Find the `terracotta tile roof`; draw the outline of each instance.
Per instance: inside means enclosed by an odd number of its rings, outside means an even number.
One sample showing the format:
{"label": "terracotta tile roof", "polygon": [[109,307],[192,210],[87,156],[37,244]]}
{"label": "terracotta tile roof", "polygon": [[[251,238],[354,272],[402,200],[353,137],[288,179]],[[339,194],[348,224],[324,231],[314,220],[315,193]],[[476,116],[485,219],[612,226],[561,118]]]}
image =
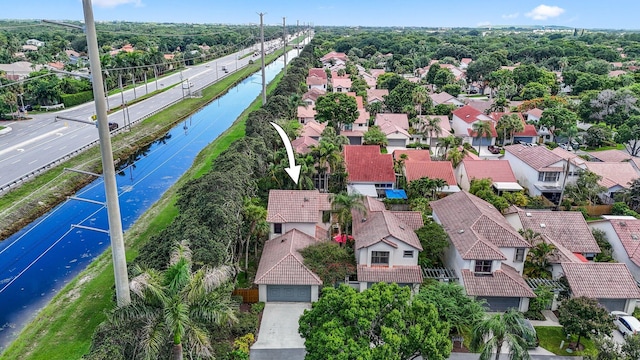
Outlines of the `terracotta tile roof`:
{"label": "terracotta tile roof", "polygon": [[[543,170],[544,168],[548,168],[563,160],[563,158],[555,154],[544,146],[537,146],[531,147],[520,144],[505,146],[505,151],[513,155],[532,168],[539,171]],[[562,166],[560,166],[560,171],[562,171]],[[555,171],[554,169],[549,171]]]}
{"label": "terracotta tile roof", "polygon": [[453,115],[470,124],[478,120],[479,120],[479,116],[484,114],[482,112],[469,105],[464,106],[457,109],[452,112]]}
{"label": "terracotta tile roof", "polygon": [[311,106],[298,106],[297,110],[297,114],[298,118],[314,118],[316,114],[315,108]]}
{"label": "terracotta tile roof", "polygon": [[587,162],[576,154],[572,152],[570,152],[559,147],[557,147],[552,150],[551,151],[555,154],[561,157],[566,160],[570,160],[574,165],[577,165],[581,167]]}
{"label": "terracotta tile roof", "polygon": [[531,248],[527,242],[507,221],[497,209],[487,202],[465,191],[461,191],[450,195],[442,199],[430,202],[434,215],[443,226],[454,246],[463,259],[482,259],[486,260],[501,259],[506,259],[498,247],[521,248]]}
{"label": "terracotta tile roof", "polygon": [[411,136],[407,130],[391,122],[383,122],[379,125],[378,125],[381,132],[385,134],[388,138],[389,135],[396,134],[402,134],[408,138],[412,137]]}
{"label": "terracotta tile roof", "polygon": [[353,233],[356,249],[364,248],[378,243],[382,241],[394,247],[397,247],[396,241],[401,241],[421,251],[422,247],[413,227],[405,223],[399,218],[391,212],[386,211],[369,211],[365,218],[360,212],[352,211],[353,225]]}
{"label": "terracotta tile roof", "polygon": [[363,131],[355,130],[341,130],[340,135],[345,136],[349,138],[355,137],[359,137],[362,138],[364,134],[364,132]]}
{"label": "terracotta tile roof", "polygon": [[585,253],[600,253],[600,249],[592,233],[583,216],[580,212],[576,211],[525,210],[524,210],[519,208],[518,215],[524,229],[530,229],[538,233],[546,235],[572,252]]}
{"label": "terracotta tile roof", "polygon": [[434,105],[442,104],[452,99],[454,99],[454,96],[446,92],[442,92],[440,93],[430,94],[429,96],[431,99]]}
{"label": "terracotta tile roof", "polygon": [[312,88],[303,95],[302,99],[304,100],[309,99],[314,101],[315,102],[318,98],[319,97],[326,94],[326,91],[316,88]]}
{"label": "terracotta tile roof", "polygon": [[355,92],[348,92],[347,95],[350,96],[354,97],[356,100],[358,110],[364,109],[364,105],[362,96],[358,96]]}
{"label": "terracotta tile roof", "polygon": [[291,222],[308,223],[318,223],[321,219],[321,211],[331,210],[331,205],[328,198],[330,194],[321,193],[317,190],[270,190],[267,209],[267,222],[287,223]]}
{"label": "terracotta tile roof", "polygon": [[407,161],[431,161],[431,158],[429,150],[413,149],[401,149],[403,150],[397,149],[399,150],[394,150],[392,154],[395,160],[400,160],[403,154],[407,155]]}
{"label": "terracotta tile roof", "polygon": [[609,78],[610,77],[617,77],[622,75],[627,74],[627,71],[623,70],[613,70],[608,73]]}
{"label": "terracotta tile roof", "polygon": [[262,254],[256,275],[254,283],[259,284],[298,285],[322,285],[322,281],[318,276],[305,266],[303,258],[299,251],[310,245],[318,243],[314,238],[300,231],[293,229],[280,236],[265,242]]}
{"label": "terracotta tile roof", "polygon": [[301,133],[301,136],[318,137],[320,137],[322,133],[326,126],[326,123],[319,123],[315,121],[308,121],[304,126]]}
{"label": "terracotta tile roof", "polygon": [[405,161],[405,173],[407,181],[410,182],[424,177],[428,177],[431,179],[442,179],[446,181],[448,185],[457,185],[454,171],[451,162],[447,161]]}
{"label": "terracotta tile roof", "polygon": [[350,78],[350,75],[345,72],[343,75],[339,75],[338,72],[339,71],[333,70],[331,72],[331,78],[336,79],[343,79]]}
{"label": "terracotta tile roof", "polygon": [[357,279],[361,282],[370,282],[374,283],[381,282],[405,284],[421,284],[423,280],[420,266],[406,266],[384,267],[368,267],[365,265],[359,265],[357,269]]}
{"label": "terracotta tile roof", "polygon": [[626,152],[620,150],[614,149],[609,150],[587,152],[590,156],[599,160],[603,162],[621,162],[626,161],[632,158],[632,156]]}
{"label": "terracotta tile roof", "polygon": [[640,299],[640,291],[633,277],[624,263],[562,263],[562,269],[567,279],[573,296],[577,297],[583,296],[600,299]]}
{"label": "terracotta tile roof", "polygon": [[392,214],[396,216],[399,220],[408,225],[415,231],[415,230],[419,229],[424,226],[424,224],[421,213],[417,211],[391,211]]}
{"label": "terracotta tile roof", "polygon": [[388,122],[393,124],[400,128],[407,130],[409,129],[409,125],[408,118],[407,114],[401,113],[403,114],[391,113],[377,113],[375,120],[375,125],[381,126],[385,123]]}
{"label": "terracotta tile roof", "polygon": [[[567,262],[575,262],[580,263],[584,257],[579,253],[574,253],[558,242],[546,235],[541,235],[544,241],[555,246],[554,251],[550,254],[548,258],[550,263],[555,264],[559,264]],[[580,258],[577,258],[579,254]]]}
{"label": "terracotta tile roof", "polygon": [[370,103],[375,99],[376,99],[380,101],[384,101],[384,96],[387,96],[389,93],[388,89],[375,89],[369,88],[371,89],[367,89],[367,99],[368,103]]}
{"label": "terracotta tile roof", "polygon": [[462,270],[462,276],[465,289],[467,295],[474,296],[505,297],[519,297],[536,298],[535,294],[516,270],[506,264],[502,264],[500,269],[496,270],[490,275],[475,275],[472,271],[465,269]]}
{"label": "terracotta tile roof", "polygon": [[315,76],[310,76],[306,78],[306,84],[310,86],[315,85],[325,85],[327,84],[327,80],[326,78],[322,78]]}
{"label": "terracotta tile roof", "polygon": [[630,162],[585,162],[588,170],[602,177],[598,184],[610,188],[617,186],[620,186],[624,188],[628,188],[631,181],[640,177]]}
{"label": "terracotta tile roof", "polygon": [[489,178],[494,182],[517,182],[517,180],[510,165],[509,161],[505,160],[475,160],[466,159],[462,161],[469,180]]}
{"label": "terracotta tile roof", "polygon": [[529,115],[531,115],[539,119],[540,119],[542,115],[544,110],[538,108],[535,108],[528,110],[525,112]]}
{"label": "terracotta tile roof", "polygon": [[470,58],[462,58],[460,62],[466,64],[468,64],[472,62],[472,59]]}
{"label": "terracotta tile roof", "polygon": [[640,266],[640,220],[636,219],[609,219],[610,222],[613,228],[620,240],[627,255],[632,262],[638,266]]}
{"label": "terracotta tile roof", "polygon": [[322,68],[310,68],[308,71],[308,76],[318,76],[316,77],[327,79],[327,75],[324,69]]}
{"label": "terracotta tile roof", "polygon": [[306,136],[302,136],[297,138],[291,142],[293,148],[295,152],[301,154],[305,154],[309,152],[310,150],[309,146],[316,146],[320,143],[318,141],[310,137]]}
{"label": "terracotta tile roof", "polygon": [[320,60],[323,63],[331,61],[333,59],[338,59],[343,61],[347,61],[347,57],[345,53],[340,53],[333,51],[324,55]]}
{"label": "terracotta tile roof", "polygon": [[370,113],[363,108],[361,109],[359,109],[359,114],[358,118],[354,121],[354,124],[368,124],[370,117]]}
{"label": "terracotta tile roof", "polygon": [[393,167],[393,160],[391,154],[381,154],[379,145],[345,145],[343,148],[346,171],[348,174],[348,180],[350,183],[357,182],[395,182],[395,173]]}
{"label": "terracotta tile roof", "polygon": [[371,75],[375,77],[376,78],[382,74],[384,74],[386,71],[383,69],[370,69],[369,71]]}
{"label": "terracotta tile roof", "polygon": [[386,209],[384,203],[374,198],[366,196],[364,200],[364,203],[368,210],[369,211],[385,211]]}
{"label": "terracotta tile roof", "polygon": [[352,83],[351,79],[347,78],[332,78],[332,85],[334,89],[341,87],[344,88],[351,88],[352,84]]}

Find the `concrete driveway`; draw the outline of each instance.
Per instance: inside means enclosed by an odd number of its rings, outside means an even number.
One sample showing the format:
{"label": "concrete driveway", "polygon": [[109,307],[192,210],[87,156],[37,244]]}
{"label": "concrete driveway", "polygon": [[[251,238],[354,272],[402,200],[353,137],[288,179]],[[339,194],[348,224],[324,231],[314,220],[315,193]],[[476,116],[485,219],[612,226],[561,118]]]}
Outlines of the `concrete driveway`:
{"label": "concrete driveway", "polygon": [[311,308],[311,303],[290,303],[266,303],[263,313],[261,323],[256,342],[250,349],[250,360],[278,360],[282,359],[293,360],[304,360],[306,353],[303,340],[298,333],[298,320],[304,311]]}

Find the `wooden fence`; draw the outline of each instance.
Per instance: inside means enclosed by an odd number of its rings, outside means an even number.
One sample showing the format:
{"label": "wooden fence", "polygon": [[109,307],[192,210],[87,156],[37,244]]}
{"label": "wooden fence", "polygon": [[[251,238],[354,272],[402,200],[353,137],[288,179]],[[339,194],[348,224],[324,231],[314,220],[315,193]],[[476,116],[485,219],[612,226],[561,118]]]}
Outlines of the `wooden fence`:
{"label": "wooden fence", "polygon": [[259,290],[256,288],[252,288],[248,289],[235,289],[231,295],[242,296],[243,299],[243,303],[255,303],[259,302]]}
{"label": "wooden fence", "polygon": [[[583,207],[587,210],[587,214],[590,216],[599,216],[607,214],[611,214],[612,205],[589,205],[585,206],[581,206]],[[582,207],[580,207],[575,206],[571,209],[575,211],[580,209]]]}

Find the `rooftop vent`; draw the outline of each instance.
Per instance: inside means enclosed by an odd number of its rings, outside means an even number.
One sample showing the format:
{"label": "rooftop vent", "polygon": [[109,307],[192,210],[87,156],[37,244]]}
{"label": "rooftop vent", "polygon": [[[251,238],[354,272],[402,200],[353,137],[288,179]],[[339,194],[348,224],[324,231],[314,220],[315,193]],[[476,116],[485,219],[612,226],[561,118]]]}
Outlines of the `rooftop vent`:
{"label": "rooftop vent", "polygon": [[304,197],[304,199],[302,199],[306,202],[309,202],[310,201],[308,197]]}
{"label": "rooftop vent", "polygon": [[533,215],[529,212],[527,212],[525,213],[526,217],[530,217]]}
{"label": "rooftop vent", "polygon": [[459,235],[460,234],[464,233],[464,229],[459,229],[461,230],[458,230]]}
{"label": "rooftop vent", "polygon": [[626,225],[626,222],[622,221],[620,223],[619,221],[619,226],[624,227],[626,227],[627,223]]}
{"label": "rooftop vent", "polygon": [[544,223],[540,223],[540,227],[542,228],[546,228],[546,224]]}
{"label": "rooftop vent", "polygon": [[639,239],[638,234],[631,234],[631,238],[634,240],[638,240]]}
{"label": "rooftop vent", "polygon": [[402,225],[398,225],[401,230],[405,230],[405,229]]}

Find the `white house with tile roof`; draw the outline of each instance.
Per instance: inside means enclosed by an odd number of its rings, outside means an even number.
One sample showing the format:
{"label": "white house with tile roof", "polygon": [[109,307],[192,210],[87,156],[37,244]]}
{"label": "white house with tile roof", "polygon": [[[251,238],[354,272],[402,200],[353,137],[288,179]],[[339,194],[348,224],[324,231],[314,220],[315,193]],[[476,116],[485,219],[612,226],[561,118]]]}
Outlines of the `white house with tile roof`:
{"label": "white house with tile roof", "polygon": [[317,190],[270,190],[267,209],[267,216],[266,220],[270,225],[270,240],[294,229],[302,232],[317,239],[328,239],[328,234],[329,222],[323,222],[323,220],[328,218],[328,214],[331,210],[331,204],[329,198],[330,194],[325,193],[321,193]]}
{"label": "white house with tile roof", "polygon": [[318,242],[315,238],[297,229],[293,228],[285,233],[265,242],[262,254],[255,278],[254,283],[259,286],[259,301],[264,302],[308,302],[317,301],[319,292],[322,281],[317,275],[304,265],[304,260],[299,251]]}
{"label": "white house with tile roof", "polygon": [[524,262],[530,245],[491,204],[473,195],[463,191],[430,203],[433,210],[433,220],[442,225],[452,242],[445,255],[444,264],[455,271],[466,291],[467,295],[486,300],[490,311],[504,311],[512,307],[523,312],[528,311],[529,299],[537,297],[522,277]]}
{"label": "white house with tile roof", "polygon": [[591,231],[582,214],[577,211],[559,211],[522,209],[516,208],[517,210],[505,215],[506,220],[517,230],[530,230],[541,235],[541,240],[554,245],[556,249],[549,259],[552,266],[551,271],[554,279],[559,278],[563,273],[561,263],[568,262],[582,263],[593,260],[601,251]]}
{"label": "white house with tile roof", "polygon": [[597,299],[599,303],[610,311],[623,311],[630,314],[634,311],[638,299],[640,299],[640,290],[635,280],[624,263],[590,263],[563,263],[562,268],[570,288],[573,297],[578,297],[582,296]]}
{"label": "white house with tile roof", "polygon": [[490,179],[494,188],[499,192],[504,191],[520,191],[524,189],[518,184],[509,162],[505,160],[482,160],[464,159],[455,170],[457,182],[460,188],[469,191],[471,180]]}
{"label": "white house with tile roof", "polygon": [[[463,142],[472,144],[472,145],[477,147],[479,143],[483,146],[495,145],[495,141],[498,136],[493,123],[494,119],[471,106],[466,105],[457,109],[452,112],[452,118],[451,127],[454,131],[455,135],[463,138]],[[477,138],[473,130],[473,124],[480,121],[489,122],[491,126],[491,138],[485,137],[481,139]]]}
{"label": "white house with tile roof", "polygon": [[368,196],[364,202],[368,212],[364,214],[357,211],[352,211],[353,225],[353,235],[355,242],[355,253],[357,265],[357,280],[361,292],[378,282],[393,282],[411,287],[413,291],[417,291],[419,286],[422,282],[422,272],[418,262],[418,253],[423,250],[415,231],[423,226],[422,217],[419,212],[409,211],[395,212],[386,210],[384,204]]}
{"label": "white house with tile roof", "polygon": [[611,244],[613,252],[612,256],[617,261],[625,264],[636,280],[640,284],[640,220],[630,216],[602,215],[603,219],[595,221],[589,222],[590,229],[597,229],[603,231],[606,235],[608,242]]}
{"label": "white house with tile roof", "polygon": [[[567,160],[548,149],[544,146],[527,146],[520,144],[505,146],[505,153],[503,159],[509,161],[515,175],[520,185],[527,189],[530,196],[543,196],[552,201],[557,202],[559,198],[564,182]],[[569,162],[569,174],[577,173],[580,168],[573,162]],[[566,182],[573,181],[569,177]]]}

